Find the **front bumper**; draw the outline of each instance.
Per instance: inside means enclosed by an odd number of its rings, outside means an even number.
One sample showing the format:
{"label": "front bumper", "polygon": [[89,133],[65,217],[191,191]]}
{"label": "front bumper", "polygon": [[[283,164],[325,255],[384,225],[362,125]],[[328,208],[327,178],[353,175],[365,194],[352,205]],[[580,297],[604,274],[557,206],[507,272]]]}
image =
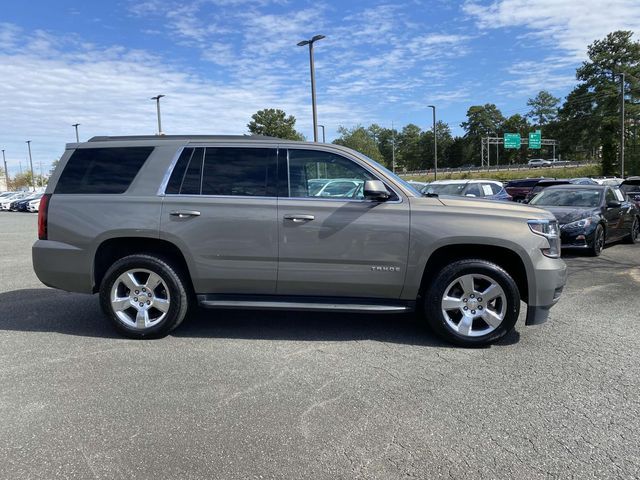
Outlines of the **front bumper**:
{"label": "front bumper", "polygon": [[529,299],[525,324],[528,325],[535,325],[543,323],[548,319],[549,311],[558,301],[560,297],[567,280],[567,270],[566,265],[561,259],[552,259],[544,258],[537,267],[534,274],[535,280],[535,296]]}

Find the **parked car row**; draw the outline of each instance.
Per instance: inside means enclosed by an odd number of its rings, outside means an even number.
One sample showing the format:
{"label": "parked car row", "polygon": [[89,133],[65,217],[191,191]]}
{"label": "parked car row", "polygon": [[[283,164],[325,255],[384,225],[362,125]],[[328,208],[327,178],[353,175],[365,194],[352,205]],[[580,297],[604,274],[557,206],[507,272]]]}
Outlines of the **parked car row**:
{"label": "parked car row", "polygon": [[[423,184],[420,189],[424,195],[445,195],[479,197],[489,200],[511,200],[529,204],[549,211],[557,218],[561,234],[562,248],[583,250],[595,256],[600,255],[605,245],[618,240],[626,240],[631,243],[640,241],[640,177],[631,177],[625,180],[605,177],[593,179],[584,177],[571,179],[530,178],[509,181],[504,189],[499,181],[489,180],[443,180]],[[413,182],[414,187],[418,187],[417,182]]]}
{"label": "parked car row", "polygon": [[43,195],[42,193],[24,192],[5,192],[0,194],[0,211],[38,212],[39,208],[40,200]]}

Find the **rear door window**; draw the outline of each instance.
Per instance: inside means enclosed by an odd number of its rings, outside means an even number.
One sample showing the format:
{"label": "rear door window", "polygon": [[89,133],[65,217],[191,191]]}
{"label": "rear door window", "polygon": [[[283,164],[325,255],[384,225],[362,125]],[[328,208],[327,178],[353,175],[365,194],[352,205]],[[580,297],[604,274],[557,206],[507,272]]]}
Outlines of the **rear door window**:
{"label": "rear door window", "polygon": [[277,150],[264,148],[206,148],[203,171],[202,188],[202,195],[231,196],[276,196],[277,168]]}
{"label": "rear door window", "polygon": [[54,192],[60,194],[120,194],[125,192],[153,150],[153,147],[115,147],[113,148],[85,148],[75,150],[69,159],[61,175]]}

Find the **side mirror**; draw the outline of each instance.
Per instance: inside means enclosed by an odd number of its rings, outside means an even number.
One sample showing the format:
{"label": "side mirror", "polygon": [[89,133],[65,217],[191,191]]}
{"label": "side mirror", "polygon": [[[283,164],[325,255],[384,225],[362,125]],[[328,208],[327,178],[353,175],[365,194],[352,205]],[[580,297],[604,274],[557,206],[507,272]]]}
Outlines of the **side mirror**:
{"label": "side mirror", "polygon": [[390,197],[390,195],[384,184],[378,180],[367,180],[364,184],[363,194],[365,199],[382,202],[388,200]]}
{"label": "side mirror", "polygon": [[619,201],[611,201],[607,203],[607,208],[620,208],[621,206],[621,202]]}

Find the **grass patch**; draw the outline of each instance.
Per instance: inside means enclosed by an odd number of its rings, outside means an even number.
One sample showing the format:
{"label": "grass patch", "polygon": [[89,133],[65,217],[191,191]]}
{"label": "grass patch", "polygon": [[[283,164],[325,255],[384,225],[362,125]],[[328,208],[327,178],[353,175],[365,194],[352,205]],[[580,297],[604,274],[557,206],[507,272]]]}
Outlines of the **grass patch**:
{"label": "grass patch", "polygon": [[[564,167],[550,168],[546,167],[529,169],[490,171],[452,172],[439,172],[438,176],[438,180],[460,179],[490,179],[504,181],[516,179],[540,177],[551,178],[568,178],[601,176],[601,166],[594,163],[594,165],[575,167]],[[427,174],[425,175],[400,175],[406,180],[411,180],[427,182],[434,180],[433,174]]]}

